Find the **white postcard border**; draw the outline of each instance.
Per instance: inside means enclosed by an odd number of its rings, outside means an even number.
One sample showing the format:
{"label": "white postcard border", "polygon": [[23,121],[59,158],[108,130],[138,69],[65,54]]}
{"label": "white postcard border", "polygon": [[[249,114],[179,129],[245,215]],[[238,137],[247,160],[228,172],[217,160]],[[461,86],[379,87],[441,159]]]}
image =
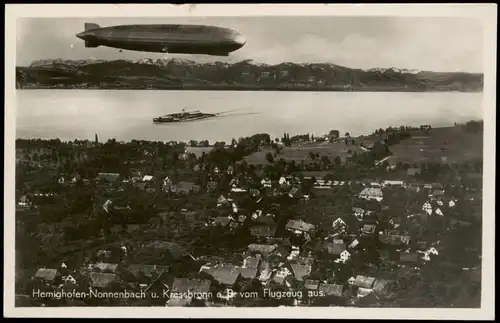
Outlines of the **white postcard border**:
{"label": "white postcard border", "polygon": [[[5,99],[4,223],[4,317],[80,317],[127,318],[131,317],[148,318],[188,317],[311,318],[317,318],[436,319],[454,319],[469,320],[494,319],[494,282],[495,278],[494,261],[495,190],[496,94],[496,29],[497,23],[496,4],[367,4],[359,5],[295,4],[280,5],[268,4],[238,4],[224,5],[216,4],[180,5],[158,4],[21,4],[17,5],[7,4],[6,9],[6,26]],[[93,307],[73,308],[14,308],[14,267],[15,203],[14,199],[15,185],[15,126],[16,92],[15,87],[16,19],[23,17],[155,17],[182,16],[264,16],[374,16],[477,17],[484,23],[484,90],[483,94],[484,128],[483,226],[482,303],[480,309],[452,309],[348,308],[337,307],[237,308],[230,307],[218,308],[126,307],[114,308]]]}

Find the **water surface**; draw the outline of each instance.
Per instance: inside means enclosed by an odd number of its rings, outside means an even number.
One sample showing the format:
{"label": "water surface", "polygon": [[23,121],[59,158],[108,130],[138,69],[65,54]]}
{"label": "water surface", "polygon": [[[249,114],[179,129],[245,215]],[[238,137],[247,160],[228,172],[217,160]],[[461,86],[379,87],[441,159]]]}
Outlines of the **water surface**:
{"label": "water surface", "polygon": [[[482,93],[336,92],[316,92],[184,91],[104,90],[18,90],[16,96],[16,138],[59,138],[63,140],[92,139],[97,132],[100,141],[112,138],[126,141],[134,139],[170,141],[207,140],[211,142],[241,137],[259,133],[268,133],[273,137],[280,137],[286,132],[292,134],[305,133],[322,134],[336,128],[342,133],[349,132],[353,135],[370,133],[376,128],[384,128],[391,125],[411,125],[430,124],[435,127],[482,118]],[[179,111],[184,108],[212,113],[237,109],[232,115],[187,123],[154,125],[152,117]]]}

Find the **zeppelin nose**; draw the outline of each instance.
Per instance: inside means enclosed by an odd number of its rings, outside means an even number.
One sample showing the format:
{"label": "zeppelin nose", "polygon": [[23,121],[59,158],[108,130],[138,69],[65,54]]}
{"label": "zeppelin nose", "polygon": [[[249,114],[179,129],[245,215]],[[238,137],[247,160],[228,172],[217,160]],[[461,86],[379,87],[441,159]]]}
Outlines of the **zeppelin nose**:
{"label": "zeppelin nose", "polygon": [[238,33],[237,33],[234,39],[234,41],[238,44],[242,46],[246,43],[246,39],[245,38],[242,34]]}
{"label": "zeppelin nose", "polygon": [[245,45],[246,41],[245,37],[241,34],[240,33],[236,33],[233,38],[233,41],[237,44],[241,46]]}

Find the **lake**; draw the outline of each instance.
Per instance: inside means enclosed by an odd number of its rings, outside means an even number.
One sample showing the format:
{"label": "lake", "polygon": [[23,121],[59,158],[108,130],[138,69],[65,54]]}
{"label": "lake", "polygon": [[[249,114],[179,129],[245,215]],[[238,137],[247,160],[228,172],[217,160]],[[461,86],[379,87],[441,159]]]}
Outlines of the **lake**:
{"label": "lake", "polygon": [[[337,129],[342,133],[348,132],[352,135],[370,134],[375,128],[384,128],[389,126],[430,124],[434,127],[451,125],[455,122],[462,122],[483,117],[482,104],[482,93],[420,93],[398,92],[313,92],[189,91],[67,90],[18,90],[16,96],[17,105],[16,116],[16,138],[59,138],[63,140],[86,139],[92,140],[97,132],[100,142],[112,138],[125,141],[133,140],[184,141],[194,140],[225,141],[258,133],[269,133],[273,138],[280,137],[286,132],[292,134],[311,133],[317,135],[326,133],[332,129]],[[151,122],[153,117],[179,111],[183,108],[211,113],[233,110],[237,111],[217,118],[185,123],[156,125]]]}

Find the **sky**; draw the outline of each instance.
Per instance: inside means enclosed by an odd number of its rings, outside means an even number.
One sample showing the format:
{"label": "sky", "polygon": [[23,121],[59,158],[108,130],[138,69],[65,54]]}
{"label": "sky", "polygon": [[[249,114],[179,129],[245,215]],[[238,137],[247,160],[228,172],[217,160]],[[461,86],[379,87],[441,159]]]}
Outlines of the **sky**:
{"label": "sky", "polygon": [[[177,57],[191,59],[200,62],[215,61],[234,62],[248,59],[267,64],[277,64],[282,62],[309,63],[327,62],[354,68],[395,68],[450,72],[483,72],[483,28],[481,22],[472,18],[458,17],[346,17],[312,16],[296,17],[253,17],[189,17],[145,18],[20,18],[17,22],[16,66],[28,66],[33,60],[58,58],[69,59],[116,59],[165,58]],[[179,55],[125,51],[121,53],[116,49],[103,47],[85,49],[83,41],[75,37],[83,28],[85,22],[92,22],[103,26],[130,24],[163,24],[175,23],[215,25],[235,29],[244,35],[247,41],[245,46],[226,57],[218,57],[202,55]]]}

